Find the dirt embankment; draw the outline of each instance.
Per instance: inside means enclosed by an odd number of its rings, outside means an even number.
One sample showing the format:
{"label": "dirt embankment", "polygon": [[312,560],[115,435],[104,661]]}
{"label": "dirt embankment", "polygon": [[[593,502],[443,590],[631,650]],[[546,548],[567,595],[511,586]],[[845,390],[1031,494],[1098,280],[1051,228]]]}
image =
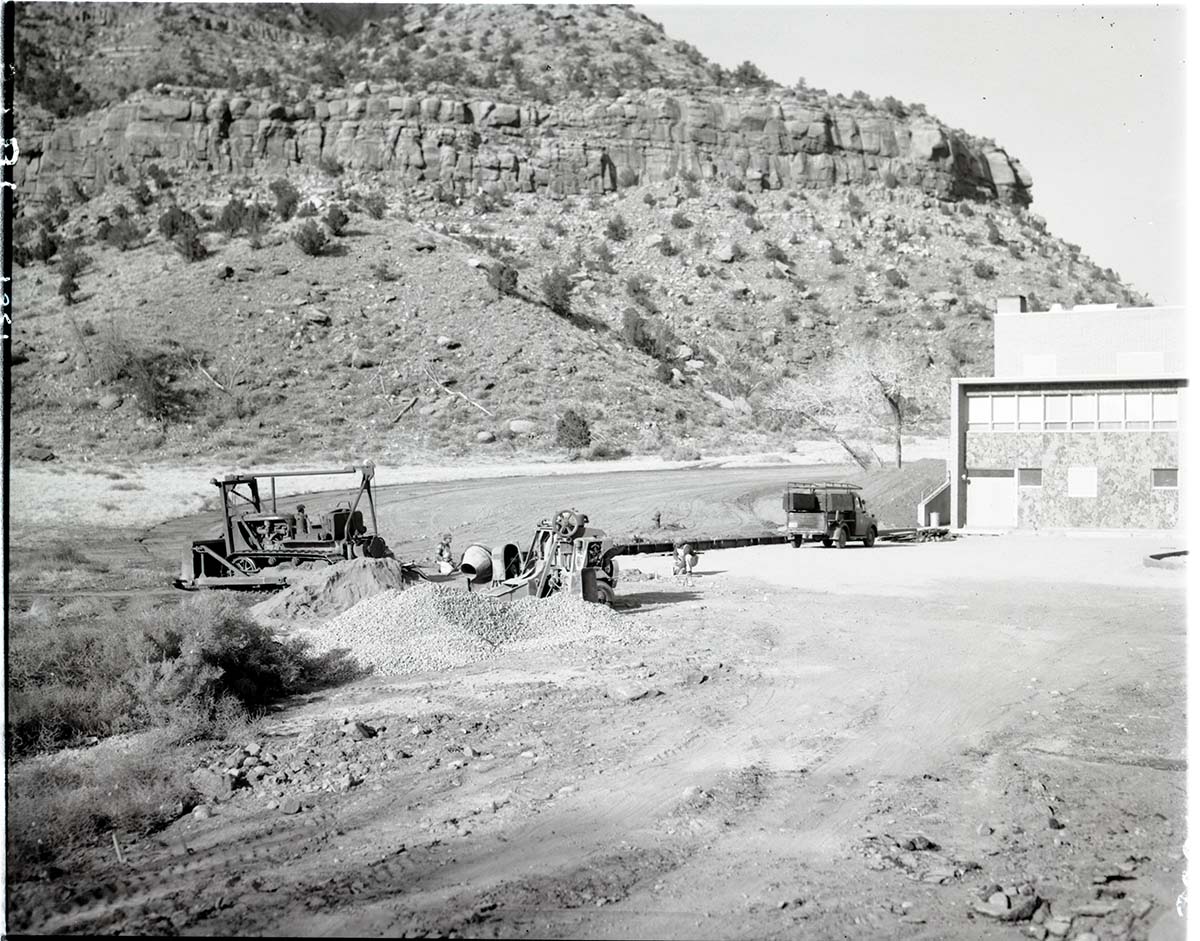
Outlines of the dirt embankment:
{"label": "dirt embankment", "polygon": [[[614,628],[553,649],[510,645],[486,662],[437,673],[373,677],[299,704],[264,722],[251,748],[221,748],[211,761],[242,766],[246,784],[155,838],[123,838],[124,864],[103,846],[70,873],[13,887],[10,908],[16,929],[230,934],[319,933],[628,937],[1011,937],[1014,930],[1052,937],[1182,937],[1173,902],[1182,889],[1184,610],[1182,573],[1144,569],[1140,541],[1042,540],[1029,540],[1072,562],[1054,583],[1033,578],[1042,554],[1002,539],[869,550],[775,550],[787,562],[767,582],[735,571],[739,550],[707,554],[693,583],[631,575],[623,584]],[[927,592],[905,592],[906,568],[939,569],[960,548],[987,578],[932,577]],[[821,592],[805,562],[859,571],[874,593]],[[1075,570],[1104,567],[1108,584],[1077,582]]]}

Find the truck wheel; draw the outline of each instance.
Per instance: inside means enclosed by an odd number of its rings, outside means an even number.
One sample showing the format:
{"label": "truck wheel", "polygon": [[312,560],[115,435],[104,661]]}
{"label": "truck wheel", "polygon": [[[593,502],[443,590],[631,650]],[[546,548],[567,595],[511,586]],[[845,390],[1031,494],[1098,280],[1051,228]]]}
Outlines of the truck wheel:
{"label": "truck wheel", "polygon": [[845,527],[838,528],[835,538],[835,544],[838,549],[844,549],[847,543],[847,533]]}
{"label": "truck wheel", "polygon": [[863,541],[864,547],[870,548],[874,546],[877,534],[875,527],[871,526],[868,530],[867,534]]}
{"label": "truck wheel", "polygon": [[803,538],[799,536],[793,536],[791,542],[793,548],[798,549],[802,547]]}
{"label": "truck wheel", "polygon": [[821,538],[822,546],[828,548],[833,545],[833,540],[828,536],[824,536]]}

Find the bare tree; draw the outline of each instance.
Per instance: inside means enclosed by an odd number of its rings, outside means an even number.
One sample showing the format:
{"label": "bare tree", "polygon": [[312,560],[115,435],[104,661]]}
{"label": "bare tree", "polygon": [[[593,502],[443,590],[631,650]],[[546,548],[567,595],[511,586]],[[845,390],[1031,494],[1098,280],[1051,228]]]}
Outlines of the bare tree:
{"label": "bare tree", "polygon": [[865,469],[869,463],[847,442],[848,428],[885,420],[892,429],[896,450],[896,467],[902,467],[902,436],[917,417],[940,404],[946,397],[946,374],[937,368],[927,351],[903,343],[889,342],[851,349],[832,357],[823,368],[802,378],[784,380],[767,399],[768,408],[793,413],[815,429],[836,441]]}

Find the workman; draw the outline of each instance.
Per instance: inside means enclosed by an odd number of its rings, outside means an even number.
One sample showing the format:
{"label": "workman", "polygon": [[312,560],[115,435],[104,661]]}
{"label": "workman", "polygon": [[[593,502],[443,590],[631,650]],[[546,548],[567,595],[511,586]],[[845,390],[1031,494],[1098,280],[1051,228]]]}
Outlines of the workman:
{"label": "workman", "polygon": [[439,572],[442,574],[449,574],[454,571],[455,567],[453,552],[451,547],[452,537],[450,533],[443,533],[439,544],[437,548],[436,556]]}
{"label": "workman", "polygon": [[674,552],[673,567],[673,574],[691,576],[697,562],[698,557],[689,544],[680,540],[676,540]]}
{"label": "workman", "polygon": [[296,525],[296,532],[297,536],[306,535],[309,533],[309,523],[307,515],[305,511],[305,505],[299,504],[295,515]]}

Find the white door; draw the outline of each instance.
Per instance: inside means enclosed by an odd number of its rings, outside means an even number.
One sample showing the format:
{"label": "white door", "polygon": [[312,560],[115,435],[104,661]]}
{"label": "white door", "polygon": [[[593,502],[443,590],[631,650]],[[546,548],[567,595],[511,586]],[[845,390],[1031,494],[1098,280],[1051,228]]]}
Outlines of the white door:
{"label": "white door", "polygon": [[966,525],[973,528],[1015,528],[1017,524],[1017,492],[1015,470],[970,469],[968,473]]}

